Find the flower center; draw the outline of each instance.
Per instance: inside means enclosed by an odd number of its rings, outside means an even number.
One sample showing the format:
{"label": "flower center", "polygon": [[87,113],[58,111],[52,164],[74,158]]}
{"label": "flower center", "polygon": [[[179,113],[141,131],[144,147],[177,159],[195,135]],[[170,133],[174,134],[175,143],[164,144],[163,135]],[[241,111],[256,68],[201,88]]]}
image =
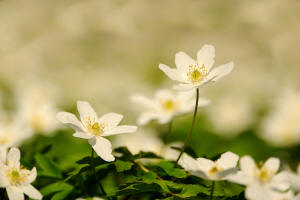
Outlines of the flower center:
{"label": "flower center", "polygon": [[[257,179],[263,183],[265,183],[269,182],[272,178],[275,172],[271,170],[268,170],[266,167],[262,167],[262,168],[255,170],[254,176],[258,178]],[[260,163],[261,167],[263,164],[264,163]]]}
{"label": "flower center", "polygon": [[167,99],[169,100],[162,100],[161,102],[161,106],[164,111],[169,112],[170,112],[174,111],[178,109],[178,103],[175,101],[171,99]]}
{"label": "flower center", "polygon": [[26,181],[26,179],[29,174],[24,171],[19,171],[15,169],[8,169],[6,172],[8,178],[9,178],[11,185],[15,185],[13,186],[19,185]]}
{"label": "flower center", "polygon": [[198,83],[202,81],[208,73],[208,71],[204,65],[204,63],[201,67],[197,64],[199,63],[195,63],[194,65],[190,65],[189,68],[189,72],[187,74],[189,80],[193,83]]}
{"label": "flower center", "polygon": [[209,175],[213,176],[217,173],[223,171],[223,169],[222,168],[217,166],[217,165],[213,166],[209,171]]}
{"label": "flower center", "polygon": [[89,119],[88,122],[87,127],[90,132],[96,136],[100,136],[103,132],[104,134],[104,130],[106,126],[106,124],[105,123],[91,122]]}

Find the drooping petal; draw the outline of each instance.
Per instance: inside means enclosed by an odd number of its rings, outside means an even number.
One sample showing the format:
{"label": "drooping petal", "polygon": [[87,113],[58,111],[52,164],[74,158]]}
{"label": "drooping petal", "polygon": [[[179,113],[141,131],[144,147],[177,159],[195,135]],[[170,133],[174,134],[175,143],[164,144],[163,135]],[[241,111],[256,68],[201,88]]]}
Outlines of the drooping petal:
{"label": "drooping petal", "polygon": [[214,82],[223,77],[227,75],[232,71],[234,67],[234,63],[232,62],[225,64],[215,68],[211,70],[205,79],[205,82],[204,80],[203,84],[207,82],[211,82],[210,81]]}
{"label": "drooping petal", "polygon": [[108,113],[104,115],[101,117],[100,117],[99,121],[103,122],[109,126],[107,127],[115,127],[120,123],[123,118],[123,115],[111,112],[112,113]]}
{"label": "drooping petal", "polygon": [[177,69],[184,73],[187,73],[189,69],[189,66],[191,66],[195,64],[195,60],[190,57],[190,56],[183,52],[178,52],[177,54],[176,52],[175,58],[175,62]]}
{"label": "drooping petal", "polygon": [[215,165],[214,162],[208,159],[204,158],[197,158],[197,162],[199,166],[200,169],[206,172],[207,172]]}
{"label": "drooping petal", "polygon": [[77,108],[80,115],[80,120],[81,118],[82,124],[83,122],[85,126],[87,122],[88,117],[89,118],[94,121],[98,120],[98,118],[97,114],[88,102],[84,101],[77,101]]}
{"label": "drooping petal", "polygon": [[139,117],[137,121],[137,124],[143,126],[141,125],[145,125],[151,121],[155,119],[159,118],[158,114],[149,112],[145,112],[143,113],[139,116]]}
{"label": "drooping petal", "polygon": [[8,196],[9,199],[12,200],[24,200],[24,194],[21,188],[19,188],[14,186],[10,186],[6,188]]}
{"label": "drooping petal", "polygon": [[31,185],[30,184],[22,187],[24,193],[31,198],[37,200],[41,200],[42,198],[42,194],[35,188]]}
{"label": "drooping petal", "polygon": [[215,50],[214,46],[210,45],[203,45],[203,47],[198,51],[197,55],[197,59],[199,66],[200,66],[204,65],[207,69],[209,71],[213,65],[215,61],[214,59],[215,57]]}
{"label": "drooping petal", "polygon": [[237,164],[239,158],[240,157],[235,154],[231,152],[227,152],[223,154],[222,154],[220,158],[216,161],[217,165],[221,166],[224,169],[235,168]]}
{"label": "drooping petal", "polygon": [[13,166],[19,168],[20,164],[20,150],[17,148],[14,147],[10,149],[7,156],[8,166],[11,166],[9,167]]}
{"label": "drooping petal", "polygon": [[123,126],[118,126],[104,133],[103,136],[109,136],[118,134],[127,133],[131,133],[136,131],[137,129],[137,127],[135,126],[121,125]]}
{"label": "drooping petal", "polygon": [[27,177],[27,181],[28,183],[32,183],[36,178],[37,176],[37,172],[35,166],[30,172],[28,176]]}
{"label": "drooping petal", "polygon": [[278,170],[280,166],[280,160],[277,158],[272,157],[270,158],[264,163],[263,168],[264,168],[271,171],[275,174]]}
{"label": "drooping petal", "polygon": [[137,104],[139,104],[147,108],[155,109],[157,107],[155,107],[156,105],[152,100],[142,95],[132,95],[130,98],[131,101]]}
{"label": "drooping petal", "polygon": [[193,84],[187,83],[189,84],[180,84],[176,85],[173,87],[175,90],[179,90],[183,91],[195,89],[196,88]]}
{"label": "drooping petal", "polygon": [[253,159],[249,156],[243,156],[240,160],[240,166],[241,170],[247,174],[247,175],[252,177],[255,169],[256,169],[256,165]]}
{"label": "drooping petal", "polygon": [[95,138],[95,137],[88,140],[90,145],[92,145],[93,148],[97,154],[99,156],[104,160],[108,162],[114,161],[115,159],[113,155],[112,154],[112,146],[110,141],[102,137],[99,137]]}
{"label": "drooping petal", "polygon": [[270,197],[270,193],[267,188],[263,187],[262,185],[254,184],[247,187],[245,193],[246,198],[250,200],[268,200],[272,197]]}
{"label": "drooping petal", "polygon": [[75,137],[83,139],[89,139],[93,137],[94,136],[84,132],[76,132],[72,135]]}
{"label": "drooping petal", "polygon": [[182,74],[179,74],[181,73],[177,70],[179,69],[173,69],[163,64],[160,64],[159,67],[160,71],[161,70],[172,80],[183,82],[185,82],[185,81]]}
{"label": "drooping petal", "polygon": [[82,124],[77,118],[75,115],[67,112],[58,112],[56,116],[57,120],[63,123],[68,125],[73,129],[76,131],[78,131],[82,132],[84,129],[83,125]]}

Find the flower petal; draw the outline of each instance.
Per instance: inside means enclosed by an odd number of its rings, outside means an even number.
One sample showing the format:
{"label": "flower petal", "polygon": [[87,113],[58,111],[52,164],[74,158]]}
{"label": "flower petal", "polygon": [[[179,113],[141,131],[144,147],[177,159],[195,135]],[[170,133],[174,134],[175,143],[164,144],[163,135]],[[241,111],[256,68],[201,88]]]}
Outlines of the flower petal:
{"label": "flower petal", "polygon": [[89,118],[94,121],[98,120],[98,118],[97,114],[88,102],[84,101],[77,101],[77,108],[80,115],[80,120],[81,118],[82,124],[83,122],[85,126],[87,122],[87,118]]}
{"label": "flower petal", "polygon": [[271,199],[270,194],[270,193],[267,188],[266,188],[262,186],[257,184],[254,184],[247,187],[245,193],[246,198],[250,200],[266,200]]}
{"label": "flower petal", "polygon": [[191,90],[195,88],[198,88],[192,84],[177,84],[179,85],[175,85],[173,88],[176,90]]}
{"label": "flower petal", "polygon": [[120,123],[123,118],[123,115],[111,112],[112,113],[108,113],[102,116],[100,116],[102,117],[98,120],[101,121],[107,124],[109,128],[110,127],[115,127]]}
{"label": "flower petal", "polygon": [[272,157],[270,158],[264,163],[263,168],[265,168],[272,171],[275,174],[278,170],[280,166],[280,160],[277,158]]}
{"label": "flower petal", "polygon": [[92,145],[93,148],[97,154],[99,156],[104,160],[108,162],[114,161],[115,159],[113,155],[112,154],[112,146],[110,141],[102,137],[99,137],[95,138],[95,137],[93,138],[88,140],[90,145]]}
{"label": "flower petal", "polygon": [[83,127],[81,122],[79,121],[75,115],[67,112],[60,112],[56,114],[56,116],[57,120],[65,124],[67,124],[73,129],[76,131],[83,131],[84,127]]}
{"label": "flower petal", "polygon": [[204,158],[197,158],[197,162],[199,166],[199,170],[200,169],[206,172],[210,170],[213,166],[215,166],[214,162],[208,159]]}
{"label": "flower petal", "polygon": [[274,176],[273,176],[271,184],[271,187],[276,190],[283,192],[289,189],[290,185],[290,184],[291,183],[287,182],[291,180],[287,180],[286,173],[284,172],[280,172],[282,173],[279,173]]}
{"label": "flower petal", "polygon": [[7,156],[8,166],[13,166],[19,168],[20,164],[20,150],[17,148],[14,147],[10,149]]}
{"label": "flower petal", "polygon": [[34,199],[38,200],[42,199],[42,194],[35,188],[31,185],[30,184],[22,187],[24,193],[31,198]]}
{"label": "flower petal", "polygon": [[252,184],[253,180],[253,178],[248,176],[245,172],[241,171],[236,172],[238,173],[232,174],[226,177],[226,179],[232,182],[243,185],[248,185]]}
{"label": "flower petal", "polygon": [[235,154],[231,152],[227,152],[223,154],[222,154],[220,158],[215,162],[225,170],[231,168],[235,168],[237,164],[239,158],[240,157]]}
{"label": "flower petal", "polygon": [[199,66],[200,66],[204,65],[208,70],[209,71],[213,65],[215,61],[214,59],[215,57],[215,50],[214,46],[210,45],[203,45],[203,47],[198,51],[197,55],[197,59]]}
{"label": "flower petal", "polygon": [[5,187],[9,185],[9,181],[5,173],[7,168],[7,166],[6,166],[2,163],[0,161],[0,187]]}
{"label": "flower petal", "polygon": [[177,54],[176,52],[175,58],[175,62],[177,69],[184,73],[187,73],[189,69],[189,65],[190,66],[195,64],[195,60],[190,57],[190,56],[183,52],[178,52]]}
{"label": "flower petal", "polygon": [[109,136],[118,134],[127,133],[131,133],[136,131],[137,130],[137,126],[133,126],[123,125],[122,126],[118,126],[115,128],[104,133],[103,136]]}
{"label": "flower petal", "polygon": [[214,82],[223,77],[227,75],[232,71],[234,67],[234,63],[232,62],[225,64],[213,69],[207,76],[203,84],[207,82],[211,82],[210,81]]}
{"label": "flower petal", "polygon": [[145,112],[141,114],[138,119],[137,122],[138,125],[146,125],[148,123],[152,120],[159,118],[159,116],[155,113],[147,112]]}
{"label": "flower petal", "polygon": [[9,199],[12,200],[24,200],[24,195],[23,191],[19,188],[14,186],[11,186],[6,188],[8,196]]}
{"label": "flower petal", "polygon": [[93,136],[87,133],[83,132],[76,132],[72,135],[75,137],[83,139],[89,139],[93,137]]}
{"label": "flower petal", "polygon": [[256,169],[256,165],[253,159],[249,156],[243,156],[240,160],[240,167],[243,172],[247,175],[252,177],[253,175],[254,170]]}
{"label": "flower petal", "polygon": [[147,108],[155,109],[156,108],[156,104],[150,99],[142,95],[132,95],[130,98],[131,101],[137,104],[139,104],[146,107]]}
{"label": "flower petal", "polygon": [[180,159],[178,163],[186,170],[189,171],[195,171],[199,170],[199,167],[197,161],[193,158],[185,153],[184,153]]}
{"label": "flower petal", "polygon": [[216,181],[217,180],[221,180],[226,179],[226,178],[231,176],[237,173],[238,169],[237,171],[237,168],[228,168],[224,170],[216,173],[214,177]]}
{"label": "flower petal", "polygon": [[173,69],[163,64],[159,64],[159,69],[161,70],[172,80],[183,82],[185,82],[185,80],[178,70],[179,69]]}
{"label": "flower petal", "polygon": [[27,177],[27,182],[30,183],[31,183],[36,179],[37,175],[37,171],[35,167],[30,171],[30,173]]}

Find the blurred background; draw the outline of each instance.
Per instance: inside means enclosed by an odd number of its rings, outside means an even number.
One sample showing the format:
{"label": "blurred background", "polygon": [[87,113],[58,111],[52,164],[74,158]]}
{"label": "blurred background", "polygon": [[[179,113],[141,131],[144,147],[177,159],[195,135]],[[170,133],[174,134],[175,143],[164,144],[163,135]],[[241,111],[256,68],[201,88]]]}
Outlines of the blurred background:
{"label": "blurred background", "polygon": [[[153,0],[87,0],[83,1],[33,0],[20,1],[16,0],[1,0],[0,5],[0,125],[0,145],[19,145],[25,141],[23,150],[30,162],[31,152],[39,151],[49,144],[53,146],[49,154],[63,167],[67,168],[79,157],[89,153],[87,142],[71,137],[72,130],[60,125],[55,118],[56,112],[62,110],[76,112],[76,100],[88,100],[98,113],[113,112],[122,113],[125,117],[123,123],[134,124],[139,114],[129,100],[131,94],[140,93],[150,97],[160,88],[170,88],[175,84],[158,69],[158,64],[163,63],[175,68],[174,57],[176,52],[183,51],[194,57],[203,44],[213,44],[216,49],[216,65],[234,61],[235,69],[230,75],[214,84],[201,88],[201,96],[211,100],[211,105],[201,109],[191,144],[199,156],[205,155],[209,157],[230,150],[240,155],[250,154],[258,160],[263,160],[270,156],[277,156],[292,167],[300,162],[300,58],[299,54],[300,50],[300,0],[246,0],[242,1],[226,0],[167,0],[163,1]],[[183,140],[190,125],[192,113],[173,120],[173,131],[166,142],[170,143]],[[139,133],[155,137],[158,132],[167,128],[154,123],[139,129]],[[161,140],[153,139],[155,144],[153,149],[160,148]],[[138,144],[142,139],[131,140],[131,143]],[[125,139],[134,136],[128,136],[121,140],[120,145],[125,144]],[[153,145],[148,144],[137,147],[141,149]],[[70,144],[77,143],[65,149],[66,143]]]}

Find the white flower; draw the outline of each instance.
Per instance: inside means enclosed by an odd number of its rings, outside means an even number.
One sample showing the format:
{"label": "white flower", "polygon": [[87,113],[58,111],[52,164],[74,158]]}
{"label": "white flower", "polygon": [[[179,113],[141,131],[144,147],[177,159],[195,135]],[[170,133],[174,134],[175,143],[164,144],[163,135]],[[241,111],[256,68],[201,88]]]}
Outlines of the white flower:
{"label": "white flower", "polygon": [[26,169],[22,166],[20,164],[20,153],[19,149],[15,148],[11,148],[8,153],[7,155],[6,162],[4,163],[0,162],[0,187],[6,188],[7,193],[10,200],[23,200],[24,198],[24,193],[33,199],[42,199],[42,196],[40,192],[34,188],[31,184],[36,178],[37,175],[36,168],[33,168],[31,171]]}
{"label": "white flower", "polygon": [[97,113],[93,109],[88,102],[82,101],[78,101],[77,104],[78,111],[80,115],[81,122],[77,119],[75,115],[67,112],[59,112],[56,117],[61,122],[67,124],[76,131],[72,136],[84,139],[88,139],[89,143],[101,158],[106,161],[114,161],[115,158],[112,154],[112,146],[110,141],[104,138],[105,136],[109,136],[124,133],[128,133],[135,132],[138,128],[135,126],[129,126],[125,125],[121,126],[118,126],[123,117],[122,115],[114,113],[110,113],[103,115],[99,119]]}
{"label": "white flower", "polygon": [[265,163],[261,163],[259,168],[254,161],[250,156],[243,156],[240,160],[240,167],[241,171],[236,174],[229,177],[230,181],[247,186],[245,194],[247,199],[256,200],[262,200],[271,199],[271,193],[275,191],[284,192],[289,188],[289,184],[284,180],[285,177],[283,173],[276,173],[279,169],[280,165],[280,159],[271,157]]}
{"label": "white flower", "polygon": [[233,174],[237,171],[236,167],[239,157],[235,154],[231,152],[227,152],[223,154],[222,154],[220,158],[218,160],[214,161],[204,158],[200,158],[194,159],[186,154],[185,153],[179,161],[179,163],[185,170],[190,171],[195,175],[209,180],[222,180],[227,179],[227,177]]}
{"label": "white flower", "polygon": [[286,91],[276,102],[275,105],[275,109],[271,112],[269,116],[267,116],[263,122],[262,126],[262,130],[260,136],[269,143],[275,146],[290,146],[300,144],[300,93],[292,90]]}
{"label": "white flower", "polygon": [[290,190],[287,192],[273,192],[269,193],[271,194],[271,200],[300,200],[300,195],[299,193],[296,197],[295,194]]}
{"label": "white flower", "polygon": [[178,52],[175,56],[175,63],[177,68],[175,69],[170,68],[164,64],[160,64],[159,67],[170,79],[181,82],[181,84],[175,86],[174,89],[183,90],[188,90],[199,87],[204,84],[211,82],[214,82],[231,72],[234,66],[233,62],[228,63],[220,66],[212,70],[210,69],[213,67],[215,55],[215,50],[214,46],[210,45],[204,45],[198,52],[196,61],[189,56],[183,52]]}
{"label": "white flower", "polygon": [[300,164],[299,164],[297,169],[297,173],[294,173],[289,171],[283,172],[286,176],[286,181],[288,181],[291,185],[292,188],[296,191],[300,192]]}
{"label": "white flower", "polygon": [[[138,119],[138,125],[144,125],[148,123],[152,120],[158,120],[159,124],[164,124],[170,122],[175,115],[181,114],[189,112],[194,108],[195,100],[195,96],[193,92],[180,92],[176,94],[169,90],[163,89],[165,90],[160,90],[155,93],[154,99],[150,99],[141,95],[135,95],[131,96],[131,100],[135,103],[139,104],[145,107],[146,111],[142,113]],[[200,98],[198,105],[201,106],[207,106],[210,102],[209,100]]]}

